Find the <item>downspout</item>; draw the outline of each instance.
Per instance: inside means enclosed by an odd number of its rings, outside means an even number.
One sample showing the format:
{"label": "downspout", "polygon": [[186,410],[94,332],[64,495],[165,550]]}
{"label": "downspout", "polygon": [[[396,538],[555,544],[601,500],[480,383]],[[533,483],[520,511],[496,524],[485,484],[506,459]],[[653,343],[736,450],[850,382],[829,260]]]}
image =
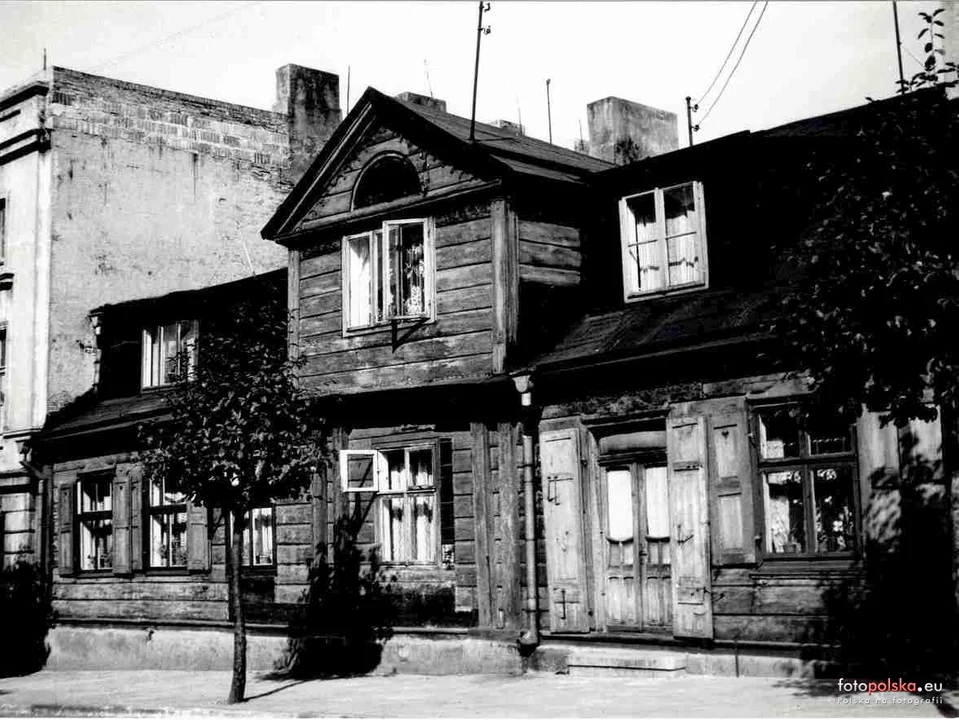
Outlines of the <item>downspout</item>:
{"label": "downspout", "polygon": [[536,553],[536,520],[534,474],[535,462],[533,436],[536,426],[536,413],[532,403],[532,382],[528,373],[513,375],[513,380],[521,397],[522,415],[522,460],[524,491],[524,508],[525,512],[524,525],[526,573],[526,601],[527,629],[521,633],[518,642],[521,652],[525,654],[533,651],[539,645],[537,568]]}

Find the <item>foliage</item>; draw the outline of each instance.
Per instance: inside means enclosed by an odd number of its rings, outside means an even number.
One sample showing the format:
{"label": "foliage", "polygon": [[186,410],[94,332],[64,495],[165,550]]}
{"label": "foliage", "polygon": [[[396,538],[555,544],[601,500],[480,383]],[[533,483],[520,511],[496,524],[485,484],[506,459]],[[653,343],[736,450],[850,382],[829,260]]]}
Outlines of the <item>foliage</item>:
{"label": "foliage", "polygon": [[[171,418],[146,429],[145,438],[148,449],[143,457],[147,476],[175,478],[178,489],[199,505],[240,513],[279,499],[297,497],[308,484],[319,458],[320,445],[314,437],[321,427],[306,396],[297,387],[295,374],[298,363],[288,358],[286,344],[286,314],[276,300],[252,299],[233,309],[226,317],[213,318],[202,324],[199,334],[197,363],[174,384],[167,398]],[[180,358],[180,368],[192,365],[185,356]]]}
{"label": "foliage", "polygon": [[955,405],[959,391],[959,347],[952,333],[959,324],[959,258],[955,241],[959,191],[959,166],[954,160],[959,131],[957,112],[944,97],[943,85],[954,85],[955,64],[942,63],[931,39],[942,24],[936,17],[940,11],[924,16],[927,58],[923,71],[910,80],[902,97],[869,106],[870,111],[861,113],[851,136],[816,153],[809,162],[807,180],[816,183],[819,194],[809,229],[798,244],[782,249],[801,280],[784,294],[782,310],[770,329],[785,340],[781,353],[795,366],[807,368],[821,399],[828,399],[828,410],[856,417],[862,405],[885,413],[900,426],[912,418],[934,419],[936,412],[928,403]]}
{"label": "foliage", "polygon": [[147,449],[143,457],[146,479],[164,478],[197,505],[222,509],[231,520],[232,536],[226,564],[231,614],[234,626],[234,663],[229,702],[244,700],[246,669],[246,631],[241,589],[243,532],[249,510],[281,499],[299,497],[311,481],[322,452],[321,425],[307,396],[299,390],[296,379],[297,362],[287,358],[287,312],[266,285],[264,297],[252,297],[218,316],[206,318],[200,327],[196,363],[187,348],[174,360],[176,368],[184,370],[168,394],[169,417],[144,430]]}
{"label": "foliage", "polygon": [[0,654],[0,677],[19,676],[39,671],[45,663],[50,651],[45,639],[53,618],[49,586],[40,568],[35,564],[18,560],[14,565],[3,569],[0,573],[0,617],[2,621],[2,645],[7,651]]}
{"label": "foliage", "polygon": [[371,671],[378,664],[381,652],[380,641],[390,638],[395,615],[390,596],[390,586],[384,583],[379,559],[374,550],[365,555],[356,545],[356,529],[360,524],[355,517],[344,516],[335,522],[332,563],[322,547],[318,553],[319,561],[310,569],[310,585],[302,613],[291,629],[290,649],[286,669],[287,674],[296,677],[362,674]]}

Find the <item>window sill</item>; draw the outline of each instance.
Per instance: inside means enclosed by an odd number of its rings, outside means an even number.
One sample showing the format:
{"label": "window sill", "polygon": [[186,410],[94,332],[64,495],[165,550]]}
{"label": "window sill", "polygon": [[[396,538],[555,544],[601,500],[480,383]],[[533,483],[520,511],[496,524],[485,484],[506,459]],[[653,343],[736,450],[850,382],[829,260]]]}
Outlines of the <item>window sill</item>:
{"label": "window sill", "polygon": [[708,282],[701,282],[703,283],[688,284],[660,290],[638,293],[625,293],[624,299],[627,304],[691,293],[708,290]]}
{"label": "window sill", "polygon": [[191,573],[187,566],[181,566],[183,567],[161,568],[163,567],[153,568],[146,568],[143,572],[144,575],[149,576],[188,576],[195,573]]}
{"label": "window sill", "polygon": [[[387,321],[368,326],[352,328],[344,328],[342,336],[346,337],[361,336],[384,332],[390,332],[392,329],[392,321]],[[426,315],[414,318],[405,318],[398,320],[396,326],[398,330],[410,328],[414,326],[424,326],[435,324],[436,320],[435,316],[429,315]]]}
{"label": "window sill", "polygon": [[809,576],[818,577],[831,574],[841,575],[854,574],[859,570],[860,557],[849,555],[824,557],[804,556],[793,558],[765,558],[758,567],[749,574],[753,577],[771,577],[775,576],[796,577]]}
{"label": "window sill", "polygon": [[80,570],[75,573],[74,577],[78,579],[112,578],[117,576],[112,569],[105,570]]}
{"label": "window sill", "polygon": [[241,565],[241,572],[244,577],[256,577],[275,576],[277,572],[277,565],[261,566]]}

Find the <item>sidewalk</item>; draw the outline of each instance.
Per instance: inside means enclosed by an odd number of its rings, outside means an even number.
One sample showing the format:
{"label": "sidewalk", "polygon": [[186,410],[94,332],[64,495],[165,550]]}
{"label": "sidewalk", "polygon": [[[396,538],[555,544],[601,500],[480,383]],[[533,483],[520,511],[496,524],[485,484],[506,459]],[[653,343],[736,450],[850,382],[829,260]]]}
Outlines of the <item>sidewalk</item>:
{"label": "sidewalk", "polygon": [[228,672],[140,671],[100,672],[45,671],[28,677],[0,679],[0,716],[153,715],[315,717],[869,717],[954,717],[959,696],[949,696],[938,706],[903,693],[847,695],[837,696],[835,682],[806,682],[769,678],[731,678],[690,676],[662,679],[575,676],[536,674],[515,677],[493,676],[424,676],[404,675],[304,681],[278,681],[249,678],[246,704],[231,706],[225,704],[230,677]]}

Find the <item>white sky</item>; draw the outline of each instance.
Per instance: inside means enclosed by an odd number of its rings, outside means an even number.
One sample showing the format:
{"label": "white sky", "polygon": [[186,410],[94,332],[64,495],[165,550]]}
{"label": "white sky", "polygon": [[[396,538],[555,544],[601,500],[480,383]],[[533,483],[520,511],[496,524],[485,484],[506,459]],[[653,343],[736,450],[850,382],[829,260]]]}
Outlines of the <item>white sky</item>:
{"label": "white sky", "polygon": [[[476,2],[52,2],[0,1],[0,89],[18,83],[41,68],[44,47],[51,64],[247,105],[270,109],[275,94],[275,68],[290,62],[338,73],[341,77],[341,105],[346,106],[347,68],[351,68],[350,99],[353,103],[368,85],[392,95],[406,90],[427,94],[426,66],[434,95],[447,100],[450,112],[469,117],[477,19]],[[545,79],[551,78],[553,141],[570,147],[585,122],[587,102],[615,95],[676,112],[682,145],[686,143],[685,96],[702,94],[722,63],[752,3],[748,2],[495,2],[483,22],[493,27],[483,41],[477,118],[482,121],[521,118],[530,136],[547,137]],[[736,73],[696,139],[701,141],[744,129],[759,129],[893,95],[898,76],[891,2],[771,2]],[[932,11],[937,2],[898,2],[906,76],[916,73],[921,52],[919,10]]]}

